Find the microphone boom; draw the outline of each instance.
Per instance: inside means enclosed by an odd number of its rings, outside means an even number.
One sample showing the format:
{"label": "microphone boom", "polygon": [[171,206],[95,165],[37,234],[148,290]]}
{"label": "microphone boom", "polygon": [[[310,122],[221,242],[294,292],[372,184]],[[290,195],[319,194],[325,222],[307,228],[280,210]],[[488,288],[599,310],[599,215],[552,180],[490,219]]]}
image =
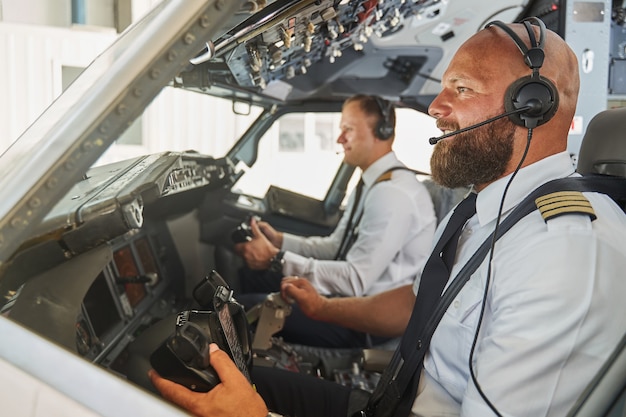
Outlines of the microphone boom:
{"label": "microphone boom", "polygon": [[482,126],[493,122],[499,119],[515,114],[521,113],[531,109],[533,106],[525,106],[518,109],[513,110],[488,119],[479,123],[442,135],[437,137],[431,137],[428,142],[432,145],[434,145],[440,141],[449,137],[475,129]]}

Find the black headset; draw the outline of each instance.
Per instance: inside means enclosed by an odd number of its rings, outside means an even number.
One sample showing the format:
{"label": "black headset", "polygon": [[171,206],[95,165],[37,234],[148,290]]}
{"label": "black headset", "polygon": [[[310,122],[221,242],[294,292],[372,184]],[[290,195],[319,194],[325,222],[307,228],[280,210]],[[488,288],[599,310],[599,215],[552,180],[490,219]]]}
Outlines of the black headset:
{"label": "black headset", "polygon": [[[528,106],[528,110],[509,115],[509,119],[515,124],[529,129],[534,128],[545,123],[551,119],[558,109],[559,99],[557,89],[551,81],[539,74],[539,70],[542,66],[544,61],[545,24],[539,19],[535,17],[529,17],[522,21],[528,33],[531,46],[530,50],[516,33],[501,21],[492,21],[484,27],[497,26],[506,32],[516,44],[523,56],[526,64],[532,71],[531,75],[518,79],[509,86],[505,94],[504,102],[506,112],[515,111]],[[540,35],[538,43],[532,27],[533,24],[538,26],[540,30]]]}
{"label": "black headset", "polygon": [[376,126],[375,131],[375,136],[382,140],[386,140],[392,137],[394,133],[394,126],[390,120],[390,116],[392,108],[390,102],[381,98],[377,96],[372,96],[378,107],[381,113],[381,117]]}

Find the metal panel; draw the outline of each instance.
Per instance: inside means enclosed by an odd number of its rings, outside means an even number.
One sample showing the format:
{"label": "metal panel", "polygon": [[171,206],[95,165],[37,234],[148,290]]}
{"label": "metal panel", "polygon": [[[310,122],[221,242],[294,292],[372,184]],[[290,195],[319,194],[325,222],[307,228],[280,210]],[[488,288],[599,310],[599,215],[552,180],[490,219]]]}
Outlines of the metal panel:
{"label": "metal panel", "polygon": [[607,107],[607,96],[609,65],[609,52],[610,44],[606,41],[610,38],[611,24],[611,1],[607,0],[592,1],[566,1],[565,39],[576,54],[579,62],[580,74],[580,90],[577,110],[573,126],[568,139],[568,149],[571,154],[578,154],[584,132],[593,116]]}

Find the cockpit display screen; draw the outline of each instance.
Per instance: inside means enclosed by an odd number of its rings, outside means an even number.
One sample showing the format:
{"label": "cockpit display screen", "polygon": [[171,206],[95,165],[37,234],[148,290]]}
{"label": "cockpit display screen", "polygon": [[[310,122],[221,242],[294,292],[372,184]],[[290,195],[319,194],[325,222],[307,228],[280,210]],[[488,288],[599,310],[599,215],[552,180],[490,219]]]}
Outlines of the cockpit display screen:
{"label": "cockpit display screen", "polygon": [[[130,246],[126,246],[114,252],[114,261],[117,268],[118,276],[122,278],[131,277],[137,277],[139,274]],[[134,308],[143,300],[146,295],[146,290],[143,283],[123,283],[124,289],[130,306]]]}
{"label": "cockpit display screen", "polygon": [[101,272],[95,280],[87,292],[84,298],[83,303],[95,334],[98,338],[102,338],[105,333],[112,329],[114,325],[118,323],[121,319],[111,292],[106,281],[105,275]]}

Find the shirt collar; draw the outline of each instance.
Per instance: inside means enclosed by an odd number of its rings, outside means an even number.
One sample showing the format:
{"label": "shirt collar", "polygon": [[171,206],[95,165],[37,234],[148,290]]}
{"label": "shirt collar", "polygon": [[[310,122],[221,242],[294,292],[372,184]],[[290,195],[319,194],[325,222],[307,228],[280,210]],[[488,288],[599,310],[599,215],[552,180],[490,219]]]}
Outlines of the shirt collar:
{"label": "shirt collar", "polygon": [[377,180],[380,175],[390,168],[396,166],[404,166],[397,158],[394,152],[390,150],[390,152],[381,157],[369,166],[362,174],[362,179],[364,183],[365,187],[369,187]]}
{"label": "shirt collar", "polygon": [[[502,213],[505,214],[520,203],[528,194],[541,185],[553,179],[562,178],[572,175],[574,172],[574,166],[568,152],[562,152],[550,156],[527,166],[519,170],[508,189],[505,199]],[[512,174],[511,174],[494,182],[478,193],[477,202],[477,214],[479,223],[482,226],[496,219],[504,190]]]}

